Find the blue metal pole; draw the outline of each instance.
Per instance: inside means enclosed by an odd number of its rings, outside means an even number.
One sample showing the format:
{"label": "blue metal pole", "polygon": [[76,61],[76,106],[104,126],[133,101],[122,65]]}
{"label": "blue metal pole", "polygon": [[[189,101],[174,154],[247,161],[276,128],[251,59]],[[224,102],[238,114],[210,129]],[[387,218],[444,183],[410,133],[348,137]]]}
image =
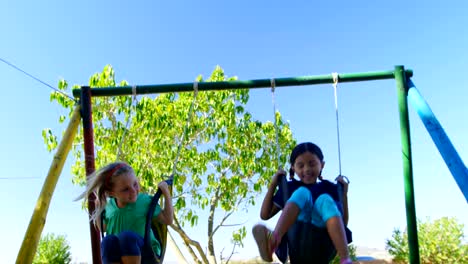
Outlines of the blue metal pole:
{"label": "blue metal pole", "polygon": [[451,173],[463,194],[468,203],[468,170],[461,158],[454,147],[441,125],[438,121],[427,103],[416,88],[412,81],[408,79],[408,85],[409,89],[408,94],[408,98],[417,112],[434,142]]}

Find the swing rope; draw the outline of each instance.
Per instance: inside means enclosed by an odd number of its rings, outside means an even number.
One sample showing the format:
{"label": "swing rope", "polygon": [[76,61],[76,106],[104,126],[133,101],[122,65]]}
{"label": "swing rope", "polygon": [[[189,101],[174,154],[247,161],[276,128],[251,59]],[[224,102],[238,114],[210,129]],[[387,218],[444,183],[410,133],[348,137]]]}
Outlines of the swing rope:
{"label": "swing rope", "polygon": [[335,110],[336,116],[336,127],[337,135],[338,155],[339,169],[339,173],[340,177],[342,175],[341,156],[341,149],[340,136],[339,123],[339,119],[338,102],[337,89],[339,78],[338,73],[334,72],[335,73],[332,73],[333,80],[334,94]]}
{"label": "swing rope", "polygon": [[198,83],[196,80],[193,85],[194,93],[194,97],[190,106],[187,117],[186,122],[182,136],[181,136],[176,155],[173,165],[172,176],[174,176],[177,171],[177,165],[180,154],[185,138],[188,133],[188,130],[191,119],[192,114],[196,100],[198,92]]}
{"label": "swing rope", "polygon": [[342,175],[341,156],[341,147],[340,138],[339,121],[338,100],[337,89],[339,78],[339,77],[338,73],[334,72],[333,74],[332,72],[333,79],[334,95],[335,103],[336,121],[337,139],[338,151],[339,171],[339,176],[343,177],[343,178],[349,185],[350,181],[347,176]]}
{"label": "swing rope", "polygon": [[[334,248],[330,239],[325,243],[321,243],[323,239],[329,238],[326,229],[321,230],[311,223],[309,224],[298,220],[293,227],[288,232],[285,240],[280,243],[275,253],[282,263],[286,263],[287,258],[293,256],[295,260],[302,262],[307,258],[307,261],[320,259],[320,263],[328,263],[330,256],[335,256]],[[286,176],[279,179],[278,189],[282,194],[283,207],[289,199],[294,191],[298,188],[298,184],[288,184],[295,180],[291,177],[289,183]],[[336,123],[338,142],[339,166],[340,176],[341,174],[341,151],[339,129],[338,105],[337,94],[338,74],[333,72],[333,77],[335,96]],[[277,158],[279,165],[280,157],[279,135],[276,115],[276,105],[274,96],[275,88],[275,80],[271,79],[272,102],[275,121],[274,123],[276,135]],[[343,204],[343,186],[340,182],[336,184],[336,189],[338,193],[337,201]],[[326,189],[331,189],[329,180],[324,182],[320,174],[319,178],[321,182],[317,183],[317,188]],[[352,241],[350,230],[346,228],[345,230],[348,241]],[[312,245],[312,249],[320,248],[316,251],[307,248]],[[349,182],[349,180],[344,176],[343,177]],[[334,193],[334,189],[330,192]]]}
{"label": "swing rope", "polygon": [[276,154],[278,168],[281,168],[280,161],[280,154],[279,135],[279,131],[277,123],[276,112],[277,112],[276,108],[275,97],[275,79],[271,79],[271,83],[272,101],[273,109],[274,125],[276,137],[275,136],[276,142]]}
{"label": "swing rope", "polygon": [[130,123],[132,118],[132,109],[136,108],[137,103],[138,105],[136,91],[136,85],[132,86],[132,97],[130,107],[130,111],[129,116],[126,122],[125,129],[122,135],[122,137],[119,144],[118,151],[116,157],[116,161],[120,160],[122,153],[122,146],[126,136],[127,130],[129,130]]}
{"label": "swing rope", "polygon": [[[185,138],[188,133],[188,126],[189,126],[192,114],[196,100],[198,92],[198,82],[194,82],[193,88],[194,90],[194,98],[191,104],[189,109],[183,134],[181,135],[176,155],[173,165],[172,172],[174,176],[177,171],[177,165],[180,154]],[[132,86],[132,98],[129,117],[126,122],[125,129],[122,135],[118,149],[116,160],[120,160],[122,153],[123,140],[124,142],[126,135],[129,128],[133,113],[132,114],[132,109],[136,108],[137,103],[138,103],[137,99],[136,86]]]}
{"label": "swing rope", "polygon": [[[185,138],[188,133],[188,130],[192,114],[196,100],[198,92],[198,82],[194,82],[194,97],[189,109],[185,126],[183,134],[181,135],[175,159],[173,164],[172,173],[166,181],[168,185],[172,185],[175,174],[177,171],[177,165],[180,154]],[[150,238],[151,227],[153,214],[160,197],[162,193],[160,189],[158,190],[152,199],[146,216],[145,237],[145,245],[151,245]],[[165,246],[164,246],[160,256],[154,256],[153,261],[158,264],[163,262],[167,244],[167,234],[169,234],[169,240],[173,241],[172,237],[167,227],[163,228],[157,228],[158,232],[158,236],[165,232]]]}

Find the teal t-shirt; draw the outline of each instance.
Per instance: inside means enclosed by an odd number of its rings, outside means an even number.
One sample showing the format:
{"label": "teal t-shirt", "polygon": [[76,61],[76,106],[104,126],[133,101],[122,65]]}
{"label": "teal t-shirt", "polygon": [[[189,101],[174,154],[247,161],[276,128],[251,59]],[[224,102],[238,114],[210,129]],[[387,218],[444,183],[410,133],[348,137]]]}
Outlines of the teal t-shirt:
{"label": "teal t-shirt", "polygon": [[[114,198],[109,199],[105,209],[104,223],[106,227],[106,233],[117,235],[124,231],[132,231],[144,238],[145,231],[146,217],[152,196],[142,193],[140,193],[135,203],[131,203],[122,208],[118,207]],[[160,243],[154,236],[153,232],[150,232],[152,247],[155,252],[159,255],[161,251],[161,247]],[[161,209],[159,205],[157,205],[153,215],[153,218],[157,217],[160,213]]]}

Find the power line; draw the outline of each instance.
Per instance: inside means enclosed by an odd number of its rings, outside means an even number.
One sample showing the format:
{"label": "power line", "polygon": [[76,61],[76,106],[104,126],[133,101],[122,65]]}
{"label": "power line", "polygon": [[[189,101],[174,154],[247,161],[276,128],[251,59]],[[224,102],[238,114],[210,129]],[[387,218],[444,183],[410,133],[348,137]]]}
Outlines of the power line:
{"label": "power line", "polygon": [[11,63],[7,61],[2,58],[0,58],[0,60],[9,66],[23,73],[24,74],[48,87],[61,94],[69,99],[72,99],[70,100],[75,101],[75,99],[69,95],[58,89],[47,83],[32,75],[18,67]]}
{"label": "power line", "polygon": [[0,180],[15,180],[19,179],[17,180],[33,179],[39,179],[39,177],[0,177]]}

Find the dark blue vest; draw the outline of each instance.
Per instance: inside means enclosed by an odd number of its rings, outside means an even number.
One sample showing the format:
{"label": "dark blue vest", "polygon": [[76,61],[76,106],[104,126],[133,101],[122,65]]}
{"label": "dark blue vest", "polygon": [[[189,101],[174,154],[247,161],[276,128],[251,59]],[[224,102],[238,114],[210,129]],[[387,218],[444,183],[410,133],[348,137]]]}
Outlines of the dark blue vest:
{"label": "dark blue vest", "polygon": [[[320,228],[310,223],[296,221],[283,238],[278,248],[275,253],[282,262],[286,262],[288,255],[291,263],[329,263],[336,254],[334,246],[327,232],[326,228]],[[294,191],[303,186],[307,187],[312,194],[313,202],[321,195],[326,193],[331,196],[336,203],[339,210],[343,215],[343,207],[340,195],[342,191],[341,186],[326,180],[313,184],[305,184],[295,179],[288,181],[283,177],[280,182],[278,190],[273,197],[273,201],[275,205],[282,209]],[[345,227],[348,243],[352,243],[352,235],[349,229]]]}
{"label": "dark blue vest", "polygon": [[[296,191],[299,187],[303,186],[308,188],[312,195],[312,198],[314,203],[319,196],[323,194],[329,194],[337,204],[338,207],[343,215],[343,210],[341,201],[339,193],[339,186],[327,180],[321,181],[315,184],[306,184],[300,181],[294,179],[290,181],[283,180],[280,184],[278,190],[275,194],[273,198],[273,202],[280,208],[282,209],[287,201],[294,191]],[[286,184],[286,188],[282,187]]]}

